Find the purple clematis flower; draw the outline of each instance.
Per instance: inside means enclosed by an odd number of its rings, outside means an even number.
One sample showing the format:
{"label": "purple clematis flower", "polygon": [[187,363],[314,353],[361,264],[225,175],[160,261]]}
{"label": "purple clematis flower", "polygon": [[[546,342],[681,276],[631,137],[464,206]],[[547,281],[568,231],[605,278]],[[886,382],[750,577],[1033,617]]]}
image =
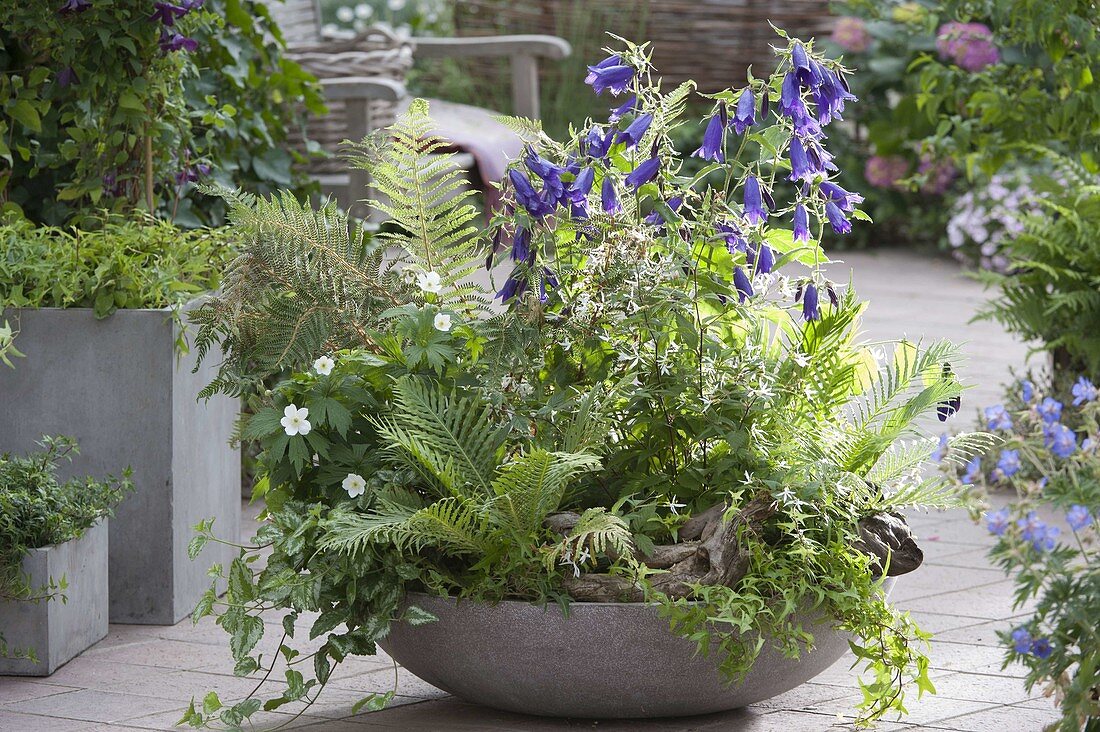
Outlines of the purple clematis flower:
{"label": "purple clematis flower", "polygon": [[91,0],[66,0],[63,5],[59,8],[58,12],[62,14],[77,13],[85,11],[92,6]]}
{"label": "purple clematis flower", "polygon": [[626,183],[636,190],[643,185],[653,180],[659,171],[661,160],[657,157],[652,157],[639,164],[626,178]]}
{"label": "purple clematis flower", "polygon": [[821,316],[819,306],[819,300],[817,287],[812,283],[806,285],[803,295],[803,317],[806,322],[821,320]]}
{"label": "purple clematis flower", "polygon": [[166,32],[162,34],[160,41],[160,46],[163,51],[168,52],[180,51],[193,52],[197,50],[198,46],[198,42],[193,39],[176,32],[170,33]]}
{"label": "purple clematis flower", "polygon": [[635,74],[634,68],[624,64],[620,55],[612,55],[595,65],[587,67],[589,72],[585,79],[585,83],[593,87],[597,94],[601,94],[605,90],[610,90],[612,94],[616,96],[623,92],[633,79]]}
{"label": "purple clematis flower", "polygon": [[603,212],[613,214],[620,212],[621,208],[613,182],[610,176],[605,176],[601,189],[601,197]]}
{"label": "purple clematis flower", "polygon": [[744,191],[744,215],[747,221],[751,224],[759,224],[765,221],[768,215],[768,211],[765,207],[762,199],[761,188],[758,179],[753,175],[749,175],[745,182]]}
{"label": "purple clematis flower", "polygon": [[624,131],[620,132],[616,140],[618,142],[626,142],[628,148],[632,148],[638,145],[653,121],[653,116],[650,112],[636,117]]}
{"label": "purple clematis flower", "polygon": [[185,16],[189,12],[190,8],[185,7],[168,2],[161,1],[154,4],[154,13],[148,18],[152,21],[160,21],[165,27],[170,27],[174,26],[176,20]]}
{"label": "purple clematis flower", "polygon": [[747,298],[752,297],[754,293],[751,281],[743,269],[739,266],[734,268],[733,279],[733,283],[739,295],[740,302],[744,302]]}
{"label": "purple clematis flower", "polygon": [[726,111],[724,105],[720,105],[719,111],[710,118],[705,131],[702,145],[692,153],[692,156],[717,162],[724,162],[723,146],[726,124]]}
{"label": "purple clematis flower", "polygon": [[[742,134],[756,122],[755,115],[755,98],[750,88],[745,88],[738,99],[732,119],[734,130],[738,135]],[[765,92],[764,101],[765,108],[767,104],[767,95]],[[766,115],[766,110],[761,111],[762,116]]]}
{"label": "purple clematis flower", "polygon": [[848,234],[852,229],[852,225],[839,206],[830,200],[826,204],[825,212],[828,220],[834,232],[840,234]]}
{"label": "purple clematis flower", "polygon": [[67,67],[57,74],[56,82],[60,88],[64,88],[79,83],[79,79],[75,71],[72,67]]}
{"label": "purple clematis flower", "polygon": [[793,222],[793,238],[796,243],[804,243],[810,241],[811,237],[809,226],[808,213],[805,205],[800,203],[795,206]]}
{"label": "purple clematis flower", "polygon": [[1044,660],[1050,657],[1053,653],[1053,646],[1048,638],[1043,637],[1034,639],[1030,647],[1029,652],[1040,660]]}
{"label": "purple clematis flower", "polygon": [[611,110],[609,118],[609,123],[616,123],[626,115],[634,110],[637,103],[637,99],[636,95],[631,95],[625,103]]}

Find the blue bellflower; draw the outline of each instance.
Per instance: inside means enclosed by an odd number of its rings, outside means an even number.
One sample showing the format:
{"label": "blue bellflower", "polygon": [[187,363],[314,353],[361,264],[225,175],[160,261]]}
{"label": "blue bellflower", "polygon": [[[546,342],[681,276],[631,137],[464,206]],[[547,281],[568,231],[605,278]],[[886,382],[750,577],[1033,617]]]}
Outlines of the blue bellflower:
{"label": "blue bellflower", "polygon": [[622,93],[634,78],[635,72],[633,68],[627,65],[623,64],[621,56],[612,55],[595,65],[587,67],[589,72],[584,81],[594,89],[598,95],[605,90],[610,90],[612,94],[616,96]]}
{"label": "blue bellflower", "polygon": [[723,222],[719,222],[715,228],[717,233],[721,235],[726,242],[728,251],[732,254],[736,251],[747,251],[747,242],[744,238],[743,233],[737,226],[731,223]]}
{"label": "blue bellflower", "polygon": [[846,234],[851,232],[852,226],[849,220],[841,209],[837,204],[830,200],[826,203],[825,212],[829,223],[834,232],[840,234]]}
{"label": "blue bellflower", "polygon": [[605,213],[612,214],[618,213],[621,209],[621,204],[619,203],[614,184],[610,176],[605,176],[601,188],[601,200],[602,208]]}
{"label": "blue bellflower", "polygon": [[759,250],[752,248],[747,248],[747,255],[748,263],[752,266],[756,272],[765,274],[769,273],[774,269],[775,263],[775,258],[773,250],[765,244],[761,244]]}
{"label": "blue bellflower", "polygon": [[819,308],[819,300],[817,287],[811,283],[807,285],[803,294],[803,317],[806,322],[821,320],[821,316]]}
{"label": "blue bellflower", "polygon": [[539,220],[552,211],[552,207],[545,202],[534,188],[527,176],[515,169],[510,169],[508,175],[516,194],[517,202],[531,215]]}
{"label": "blue bellflower", "polygon": [[726,123],[724,119],[725,115],[725,109],[723,105],[720,110],[711,117],[707,125],[704,135],[702,145],[692,153],[692,156],[717,162],[724,162],[724,156],[723,147]]}
{"label": "blue bellflower", "polygon": [[627,114],[635,110],[637,99],[636,95],[631,95],[625,103],[611,110],[609,118],[609,123],[615,123],[622,119]]}
{"label": "blue bellflower", "polygon": [[763,203],[760,184],[755,175],[749,175],[745,182],[744,189],[744,215],[746,220],[751,224],[759,224],[764,222],[768,216],[768,212]]}
{"label": "blue bellflower", "polygon": [[584,138],[582,147],[584,152],[589,156],[596,159],[602,159],[606,157],[614,139],[614,131],[603,132],[599,127],[593,126]]}
{"label": "blue bellflower", "polygon": [[740,266],[735,266],[733,276],[733,283],[739,295],[740,302],[744,302],[749,297],[753,296],[754,293],[751,281],[745,272]]}
{"label": "blue bellflower", "polygon": [[780,113],[795,121],[806,119],[808,115],[803,101],[801,97],[801,92],[797,77],[794,73],[790,72],[783,79],[778,109]]}
{"label": "blue bellflower", "polygon": [[522,227],[518,227],[513,238],[511,257],[514,262],[524,262],[530,266],[534,264],[534,251],[530,246],[530,232]]}
{"label": "blue bellflower", "polygon": [[788,155],[791,167],[791,173],[787,180],[796,181],[804,181],[809,182],[820,169],[820,165],[813,165],[802,142],[796,137],[792,138],[788,151]]}
{"label": "blue bellflower", "polygon": [[624,131],[620,132],[617,138],[617,142],[626,142],[628,148],[632,148],[638,145],[653,121],[653,116],[650,112],[636,117]]}
{"label": "blue bellflower", "polygon": [[[756,123],[755,114],[755,98],[750,88],[745,88],[738,99],[731,121],[736,134],[740,135]],[[767,95],[765,91],[764,101],[765,105],[767,101]],[[766,114],[766,111],[762,111],[762,116]]]}
{"label": "blue bellflower", "polygon": [[657,157],[652,157],[639,164],[626,178],[626,183],[635,190],[654,179],[660,168],[660,159]]}
{"label": "blue bellflower", "polygon": [[844,212],[851,213],[859,203],[863,202],[863,196],[857,193],[848,192],[840,186],[830,181],[825,181],[820,184],[818,190],[819,194],[824,200],[833,202]]}
{"label": "blue bellflower", "polygon": [[793,221],[793,240],[797,243],[804,243],[811,240],[811,235],[809,229],[809,222],[806,206],[800,203],[795,206]]}

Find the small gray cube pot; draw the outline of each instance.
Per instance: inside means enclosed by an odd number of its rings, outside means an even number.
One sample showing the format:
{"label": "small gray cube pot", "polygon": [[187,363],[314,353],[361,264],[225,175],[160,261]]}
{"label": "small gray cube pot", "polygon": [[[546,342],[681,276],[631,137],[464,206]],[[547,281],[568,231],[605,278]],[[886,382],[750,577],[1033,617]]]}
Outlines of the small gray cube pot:
{"label": "small gray cube pot", "polygon": [[38,590],[65,579],[67,588],[58,591],[66,597],[63,603],[60,597],[42,601],[0,602],[0,630],[11,649],[32,650],[36,657],[35,661],[26,658],[0,657],[0,675],[47,676],[108,634],[108,520],[103,519],[79,538],[65,543],[32,550],[24,559],[22,567],[32,589]]}
{"label": "small gray cube pot", "polygon": [[28,453],[43,434],[72,436],[79,441],[80,455],[58,469],[62,476],[119,474],[130,466],[136,490],[120,504],[110,524],[110,622],[172,625],[188,615],[210,583],[206,570],[216,562],[228,564],[234,555],[233,548],[211,543],[193,563],[186,554],[195,523],[213,517],[217,537],[238,542],[240,521],[240,451],[229,445],[240,402],[220,395],[201,403],[196,395],[215,375],[218,356],[214,353],[195,374],[196,352],[180,354],[175,346],[182,328],[167,309],[121,310],[100,320],[88,309],[8,309],[0,317],[19,329],[15,346],[27,357],[16,360],[14,368],[0,367],[0,452]]}
{"label": "small gray cube pot", "polygon": [[512,712],[559,717],[594,718],[640,718],[696,715],[735,709],[781,694],[813,678],[849,652],[848,636],[825,624],[803,620],[816,639],[815,648],[798,659],[787,658],[767,644],[743,683],[725,684],[717,670],[715,656],[696,655],[696,645],[672,633],[653,604],[571,602],[567,618],[557,606],[542,607],[521,601],[505,601],[493,606],[410,592],[406,602],[433,613],[439,621],[416,626],[394,622],[388,637],[379,645],[404,668],[429,683],[467,701]]}

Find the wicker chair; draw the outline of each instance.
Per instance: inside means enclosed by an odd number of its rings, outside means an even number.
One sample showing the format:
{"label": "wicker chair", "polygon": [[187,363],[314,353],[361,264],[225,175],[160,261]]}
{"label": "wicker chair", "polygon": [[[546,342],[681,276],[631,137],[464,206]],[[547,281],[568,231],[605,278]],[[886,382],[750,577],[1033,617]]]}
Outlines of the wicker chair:
{"label": "wicker chair", "polygon": [[[536,119],[539,115],[538,58],[558,60],[571,54],[569,43],[557,37],[540,35],[519,35],[476,38],[404,38],[377,26],[351,38],[323,38],[318,0],[271,0],[268,7],[287,41],[288,55],[317,77],[323,85],[330,114],[310,121],[306,133],[329,152],[336,152],[343,139],[360,140],[372,130],[390,124],[410,100],[404,83],[415,56],[436,58],[457,57],[503,57],[510,62],[514,113]],[[522,143],[485,109],[432,100],[431,108],[438,134],[451,141],[461,152],[455,162],[471,173],[476,167],[483,186],[502,177],[506,160],[520,151]],[[339,159],[318,160],[309,171],[320,181],[323,193],[334,195],[348,211],[363,215],[356,202],[366,196],[367,182],[365,171],[348,171]]]}

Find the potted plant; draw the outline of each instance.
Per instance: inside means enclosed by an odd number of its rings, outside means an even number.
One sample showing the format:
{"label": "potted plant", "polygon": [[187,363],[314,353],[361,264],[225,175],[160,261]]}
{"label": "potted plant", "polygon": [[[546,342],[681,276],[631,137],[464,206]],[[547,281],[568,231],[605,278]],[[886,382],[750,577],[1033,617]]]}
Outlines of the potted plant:
{"label": "potted plant", "polygon": [[10,214],[0,222],[0,246],[6,254],[0,265],[0,318],[14,330],[10,343],[26,356],[0,369],[0,450],[28,451],[40,434],[68,432],[85,448],[77,460],[61,468],[62,475],[118,473],[130,467],[136,489],[119,507],[111,526],[111,621],[172,624],[188,614],[207,587],[206,567],[189,560],[186,550],[195,522],[216,516],[219,535],[234,539],[239,529],[239,450],[230,444],[238,412],[238,400],[223,396],[199,403],[194,397],[213,371],[192,372],[198,355],[187,349],[188,331],[181,314],[196,305],[195,296],[218,287],[220,265],[233,253],[226,233],[200,230],[185,233],[170,223],[149,219],[108,217],[99,229],[73,230],[40,226]]}
{"label": "potted plant", "polygon": [[107,634],[108,515],[132,488],[128,475],[99,481],[89,478],[60,481],[56,475],[59,462],[77,453],[76,442],[66,437],[42,438],[39,451],[24,456],[0,455],[0,674],[47,676]]}
{"label": "potted plant", "polygon": [[[507,205],[482,232],[467,195],[437,157],[426,103],[417,101],[392,129],[359,147],[392,224],[371,238],[330,204],[315,211],[287,194],[265,199],[225,191],[235,228],[249,244],[227,272],[224,292],[194,311],[200,345],[221,344],[226,355],[212,388],[235,391],[291,367],[241,433],[261,443],[266,507],[256,544],[229,565],[226,599],[209,592],[193,617],[217,613],[241,673],[272,675],[283,662],[287,688],[263,708],[312,701],[345,657],[384,649],[415,673],[466,698],[520,712],[630,717],[696,713],[740,706],[804,681],[850,649],[869,670],[861,719],[901,709],[907,681],[929,691],[923,631],[886,601],[887,578],[915,569],[922,557],[899,512],[914,506],[951,506],[957,497],[944,478],[918,478],[918,467],[938,446],[914,421],[930,411],[945,419],[958,409],[961,386],[948,365],[955,351],[946,343],[871,348],[857,342],[862,301],[824,277],[823,236],[848,232],[861,198],[835,184],[822,130],[851,101],[840,65],[782,35],[777,73],[714,95],[698,175],[684,176],[668,132],[679,124],[694,86],[663,90],[649,65],[647,47],[626,43],[590,69],[589,84],[616,97],[610,123],[588,122],[565,144],[547,138],[535,122],[512,121],[531,143],[502,190]],[[255,696],[229,705],[212,692],[180,722],[238,724],[262,705]],[[512,268],[495,297],[475,277],[486,255]],[[257,654],[269,611],[285,614],[278,654]],[[308,656],[293,647],[294,622],[315,611]],[[949,442],[955,460],[989,444],[984,435],[959,435]],[[375,709],[393,697],[392,691],[360,702]]]}

